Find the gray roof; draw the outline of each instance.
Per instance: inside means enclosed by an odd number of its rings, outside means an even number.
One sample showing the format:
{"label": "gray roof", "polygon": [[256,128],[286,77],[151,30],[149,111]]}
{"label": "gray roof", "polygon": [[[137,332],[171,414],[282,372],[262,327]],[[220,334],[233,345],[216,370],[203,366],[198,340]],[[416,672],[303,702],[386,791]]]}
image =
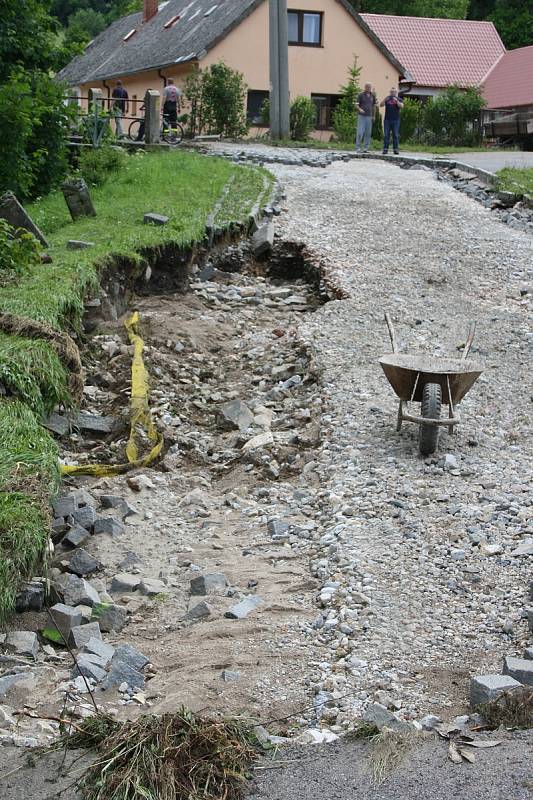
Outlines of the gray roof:
{"label": "gray roof", "polygon": [[[116,21],[90,43],[83,54],[75,58],[58,74],[58,78],[66,81],[71,85],[113,78],[200,59],[259,6],[264,0],[168,0],[160,4],[158,13],[147,23],[142,22],[143,12],[131,14]],[[341,4],[374,42],[397,70],[409,80],[409,74],[346,0],[335,0]],[[167,30],[163,25],[177,15],[181,18]],[[134,34],[125,42],[124,38],[134,29]]]}

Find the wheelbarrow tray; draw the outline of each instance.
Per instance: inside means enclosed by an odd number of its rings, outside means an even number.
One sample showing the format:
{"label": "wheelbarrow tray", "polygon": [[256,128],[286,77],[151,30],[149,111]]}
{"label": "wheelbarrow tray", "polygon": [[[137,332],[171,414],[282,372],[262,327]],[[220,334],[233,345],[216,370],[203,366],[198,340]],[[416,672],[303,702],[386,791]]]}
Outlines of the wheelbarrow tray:
{"label": "wheelbarrow tray", "polygon": [[426,383],[439,383],[442,391],[442,404],[449,405],[449,392],[454,406],[459,403],[482,373],[482,368],[474,362],[469,360],[451,359],[427,355],[398,354],[398,353],[382,356],[380,363],[389,382],[397,395],[401,400],[422,402],[422,396],[423,388]]}

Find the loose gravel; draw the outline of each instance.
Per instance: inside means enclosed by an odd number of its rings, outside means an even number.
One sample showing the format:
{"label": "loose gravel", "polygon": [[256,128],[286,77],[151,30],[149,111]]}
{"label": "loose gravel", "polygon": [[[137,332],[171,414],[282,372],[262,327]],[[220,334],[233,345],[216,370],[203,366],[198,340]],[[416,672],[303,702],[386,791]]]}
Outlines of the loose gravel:
{"label": "loose gravel", "polygon": [[[312,468],[307,464],[307,481],[315,484],[315,509],[321,526],[309,548],[311,572],[321,580],[316,621],[308,634],[323,651],[309,679],[316,696],[323,703],[324,720],[342,727],[360,713],[378,690],[409,718],[432,708],[451,710],[465,699],[469,674],[500,671],[504,654],[520,654],[527,640],[526,604],[532,557],[512,555],[520,545],[532,543],[531,468],[531,275],[533,238],[497,222],[490,212],[425,171],[405,171],[381,162],[335,163],[325,170],[283,166],[271,167],[287,191],[287,213],[282,216],[278,231],[284,239],[305,241],[349,299],[330,303],[303,321],[302,330],[321,373],[325,408],[322,448]],[[390,348],[383,316],[387,309],[395,319],[404,350],[459,357],[469,319],[479,324],[472,356],[486,369],[461,406],[463,421],[454,436],[442,435],[439,454],[423,460],[417,453],[417,429],[407,423],[400,434],[395,431],[397,402],[377,362]]]}

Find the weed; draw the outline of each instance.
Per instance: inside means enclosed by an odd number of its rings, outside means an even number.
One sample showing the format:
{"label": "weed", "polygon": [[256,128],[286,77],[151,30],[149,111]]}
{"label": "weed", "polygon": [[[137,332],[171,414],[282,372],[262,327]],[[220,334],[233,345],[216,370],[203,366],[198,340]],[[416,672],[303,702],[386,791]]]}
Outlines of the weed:
{"label": "weed", "polygon": [[235,800],[240,797],[257,754],[252,732],[236,719],[225,720],[200,717],[183,708],[179,712],[158,717],[150,715],[141,716],[136,722],[119,722],[102,713],[84,720],[71,735],[65,734],[63,741],[71,748],[88,748],[97,752],[96,759],[80,780],[79,786],[87,800],[125,800],[136,797],[152,800]]}
{"label": "weed", "polygon": [[390,730],[384,729],[370,740],[372,748],[370,756],[370,766],[372,777],[372,781],[375,786],[380,786],[384,781],[390,771],[400,764],[416,742],[417,737],[416,733],[410,734],[401,733]]}
{"label": "weed", "polygon": [[489,729],[494,730],[501,726],[508,728],[528,729],[533,727],[533,688],[525,687],[514,691],[503,693],[500,697],[475,709],[480,713]]}
{"label": "weed", "polygon": [[500,170],[497,174],[497,188],[502,191],[507,191],[512,193],[533,195],[533,168],[507,168]]}
{"label": "weed", "polygon": [[379,734],[379,729],[374,724],[361,721],[356,727],[347,734],[345,738],[348,740],[371,740]]}

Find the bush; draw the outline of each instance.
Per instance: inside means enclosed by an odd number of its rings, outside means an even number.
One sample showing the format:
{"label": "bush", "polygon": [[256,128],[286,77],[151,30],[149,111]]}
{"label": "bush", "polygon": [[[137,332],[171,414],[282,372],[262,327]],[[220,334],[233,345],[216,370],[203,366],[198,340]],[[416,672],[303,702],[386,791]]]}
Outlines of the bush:
{"label": "bush", "polygon": [[309,136],[310,132],[314,129],[316,121],[316,106],[310,98],[302,96],[298,96],[291,104],[290,111],[290,135],[292,140],[301,141],[305,141]]}
{"label": "bush", "polygon": [[0,218],[0,285],[4,285],[19,276],[29,271],[31,266],[40,262],[41,246],[35,237],[22,229],[16,230],[5,220]]}
{"label": "bush", "polygon": [[373,122],[371,138],[382,143],[384,136],[383,121],[382,116],[378,109],[376,111]]}
{"label": "bush", "polygon": [[401,111],[401,126],[400,128],[402,141],[414,141],[420,133],[420,125],[423,108],[419,101],[412,98],[403,98],[404,105]]}
{"label": "bush", "polygon": [[188,75],[185,85],[185,94],[191,105],[189,120],[189,133],[193,136],[201,133],[216,134],[231,138],[239,138],[246,134],[249,128],[246,113],[246,98],[247,88],[242,74],[230,68],[222,62],[218,62],[204,71],[197,69]]}
{"label": "bush", "polygon": [[0,89],[0,140],[2,144],[2,158],[0,162],[0,192],[11,190],[22,200],[46,194],[62,180],[67,172],[67,140],[69,132],[70,111],[64,104],[64,88],[45,73],[26,74],[21,70],[15,70],[8,81]]}
{"label": "bush", "polygon": [[356,109],[358,96],[361,92],[361,88],[359,84],[361,69],[358,65],[358,59],[355,55],[353,63],[348,70],[348,79],[347,84],[341,86],[339,91],[341,98],[333,112],[332,119],[334,131],[337,139],[341,142],[353,142],[355,138],[358,114]]}
{"label": "bush", "polygon": [[484,100],[479,89],[473,88],[462,90],[455,85],[438,97],[429,101],[423,108],[421,116],[424,137],[429,144],[438,144],[458,146],[471,146],[479,143],[481,136],[481,129],[479,123],[482,110],[485,104]]}
{"label": "bush", "polygon": [[104,184],[111,174],[115,172],[119,172],[123,167],[128,156],[121,148],[108,145],[104,145],[99,148],[95,149],[84,148],[79,159],[79,169],[83,178],[88,183],[97,186]]}

